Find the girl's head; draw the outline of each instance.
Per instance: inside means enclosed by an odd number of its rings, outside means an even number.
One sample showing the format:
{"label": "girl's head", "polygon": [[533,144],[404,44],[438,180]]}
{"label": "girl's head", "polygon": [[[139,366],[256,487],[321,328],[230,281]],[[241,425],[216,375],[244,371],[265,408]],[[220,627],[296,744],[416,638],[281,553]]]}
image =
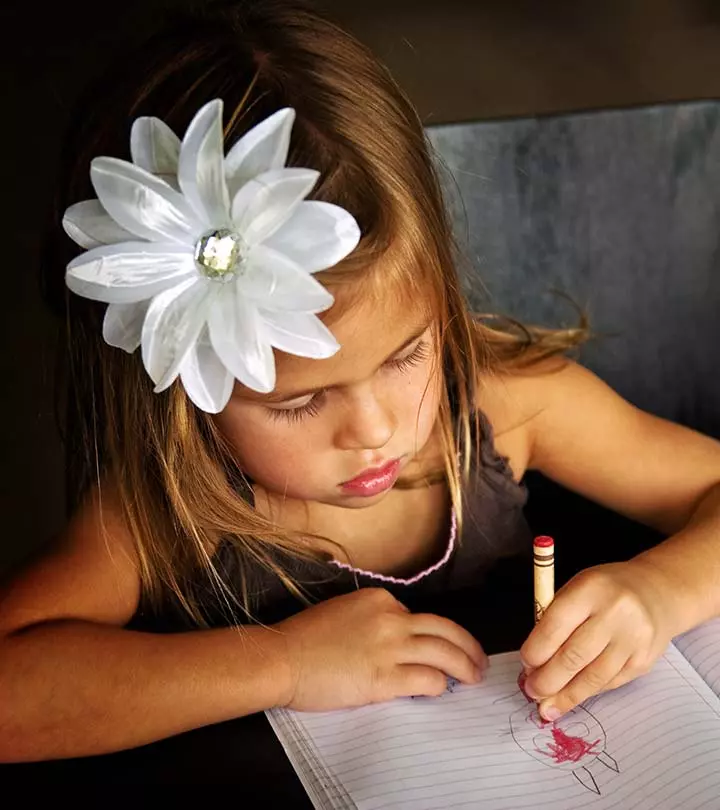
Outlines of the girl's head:
{"label": "girl's head", "polygon": [[[272,394],[258,394],[237,383],[226,410],[214,417],[193,407],[179,383],[157,395],[139,357],[105,345],[100,332],[104,307],[71,295],[67,309],[72,377],[68,412],[69,428],[82,431],[88,453],[69,457],[72,491],[80,493],[100,472],[116,487],[126,519],[135,536],[146,592],[153,600],[169,587],[197,619],[201,618],[186,599],[182,580],[200,566],[211,571],[211,551],[221,537],[237,543],[245,555],[272,566],[272,550],[312,554],[307,538],[292,535],[261,517],[253,507],[252,486],[273,494],[356,507],[369,501],[345,496],[337,486],[367,468],[402,456],[406,474],[398,485],[412,486],[412,461],[435,429],[445,457],[438,470],[448,476],[453,502],[460,518],[458,451],[471,458],[469,418],[479,369],[490,365],[489,344],[466,311],[454,267],[450,230],[423,128],[414,109],[383,66],[360,43],[298,1],[213,4],[199,16],[174,22],[131,54],[87,94],[68,137],[56,211],[94,195],[89,182],[89,161],[100,155],[127,158],[130,126],[138,116],[157,116],[182,135],[197,110],[213,98],[223,98],[225,150],[253,126],[285,106],[296,111],[287,165],[314,168],[321,175],[309,198],[334,203],[351,213],[362,231],[359,245],[346,259],[314,276],[336,297],[332,307],[319,315],[341,344],[340,352],[326,360],[308,360],[276,351],[277,383]],[[62,267],[75,254],[55,223],[45,268],[48,287],[59,295],[63,288]],[[449,382],[460,414],[456,425],[451,418]],[[320,388],[312,400],[294,392]]]}
{"label": "girl's head", "polygon": [[333,322],[333,331],[342,348],[329,359],[315,360],[279,353],[277,360],[278,384],[271,394],[259,394],[238,383],[227,407],[213,421],[229,441],[239,465],[255,484],[256,504],[259,486],[266,500],[315,501],[350,508],[362,508],[376,503],[385,493],[367,494],[341,486],[370,467],[377,468],[398,458],[403,479],[418,465],[418,455],[427,445],[438,416],[443,387],[441,365],[437,360],[436,319],[429,307],[414,305],[411,297],[401,306],[391,296],[388,301],[368,302],[359,301]]}

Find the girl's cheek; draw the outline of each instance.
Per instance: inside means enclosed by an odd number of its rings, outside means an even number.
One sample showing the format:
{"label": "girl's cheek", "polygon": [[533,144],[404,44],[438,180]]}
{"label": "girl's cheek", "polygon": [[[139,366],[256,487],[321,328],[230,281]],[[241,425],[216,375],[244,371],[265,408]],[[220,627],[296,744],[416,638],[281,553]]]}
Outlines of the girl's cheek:
{"label": "girl's cheek", "polygon": [[229,416],[219,420],[218,426],[233,448],[237,462],[246,474],[259,482],[263,481],[270,485],[284,486],[299,475],[303,478],[312,467],[312,457],[322,440],[312,424],[286,424],[263,418],[263,414],[251,413],[244,419]]}
{"label": "girl's cheek", "polygon": [[418,386],[415,412],[420,414],[420,423],[434,422],[439,406],[442,383],[440,375],[436,373],[429,377],[425,377]]}

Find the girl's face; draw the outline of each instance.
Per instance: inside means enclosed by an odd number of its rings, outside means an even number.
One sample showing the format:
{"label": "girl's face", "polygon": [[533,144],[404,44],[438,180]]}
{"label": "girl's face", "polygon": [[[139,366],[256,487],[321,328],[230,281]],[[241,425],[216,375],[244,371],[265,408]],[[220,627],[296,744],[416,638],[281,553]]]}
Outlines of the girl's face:
{"label": "girl's face", "polygon": [[378,503],[390,490],[371,495],[348,492],[340,485],[368,470],[399,458],[402,474],[428,442],[435,424],[442,390],[442,364],[437,357],[434,342],[434,326],[428,314],[419,308],[389,304],[361,307],[345,313],[330,329],[342,347],[333,357],[321,360],[301,358],[275,350],[277,377],[275,390],[269,394],[259,394],[237,382],[229,404],[215,419],[218,426],[234,448],[243,471],[271,497],[317,502],[350,508],[361,508]]}

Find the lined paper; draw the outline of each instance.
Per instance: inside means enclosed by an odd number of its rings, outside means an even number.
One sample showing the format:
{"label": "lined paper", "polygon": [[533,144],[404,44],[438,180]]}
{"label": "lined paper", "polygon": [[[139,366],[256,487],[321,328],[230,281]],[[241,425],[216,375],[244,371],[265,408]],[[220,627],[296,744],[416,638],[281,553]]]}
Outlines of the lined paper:
{"label": "lined paper", "polygon": [[589,701],[577,713],[558,722],[568,736],[585,743],[589,751],[576,761],[554,762],[552,728],[539,729],[530,715],[534,708],[517,690],[516,681],[520,666],[517,652],[492,657],[485,683],[458,687],[438,698],[405,699],[348,710],[310,714],[275,709],[267,714],[316,808],[339,808],[437,810],[463,808],[575,810],[582,805],[600,809],[717,808],[720,804],[720,701],[672,644],[649,675]]}
{"label": "lined paper", "polygon": [[720,697],[720,618],[716,618],[680,636],[673,641],[676,646],[718,697]]}

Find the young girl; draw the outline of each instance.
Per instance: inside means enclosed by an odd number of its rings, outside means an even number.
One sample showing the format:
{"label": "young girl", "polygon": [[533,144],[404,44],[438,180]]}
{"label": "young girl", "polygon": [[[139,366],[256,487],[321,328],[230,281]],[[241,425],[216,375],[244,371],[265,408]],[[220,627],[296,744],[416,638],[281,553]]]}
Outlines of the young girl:
{"label": "young girl", "polygon": [[[68,292],[66,318],[71,352],[68,460],[76,497],[73,518],[58,543],[5,587],[0,615],[0,760],[20,761],[108,752],[280,705],[302,710],[332,709],[444,690],[448,675],[467,683],[479,681],[487,661],[478,638],[498,620],[483,593],[509,590],[509,601],[532,597],[497,585],[514,555],[529,569],[523,474],[531,468],[670,537],[632,561],[587,569],[567,584],[522,647],[529,691],[549,719],[648,670],[672,637],[720,612],[720,445],[707,437],[638,411],[562,353],[583,339],[584,331],[507,333],[471,317],[460,294],[449,227],[420,121],[406,98],[364,47],[298,2],[217,6],[204,17],[175,25],[131,55],[78,115],[67,148],[58,209],[71,242],[59,229],[44,262],[49,293]],[[477,595],[474,634],[451,618],[467,589]]]}

